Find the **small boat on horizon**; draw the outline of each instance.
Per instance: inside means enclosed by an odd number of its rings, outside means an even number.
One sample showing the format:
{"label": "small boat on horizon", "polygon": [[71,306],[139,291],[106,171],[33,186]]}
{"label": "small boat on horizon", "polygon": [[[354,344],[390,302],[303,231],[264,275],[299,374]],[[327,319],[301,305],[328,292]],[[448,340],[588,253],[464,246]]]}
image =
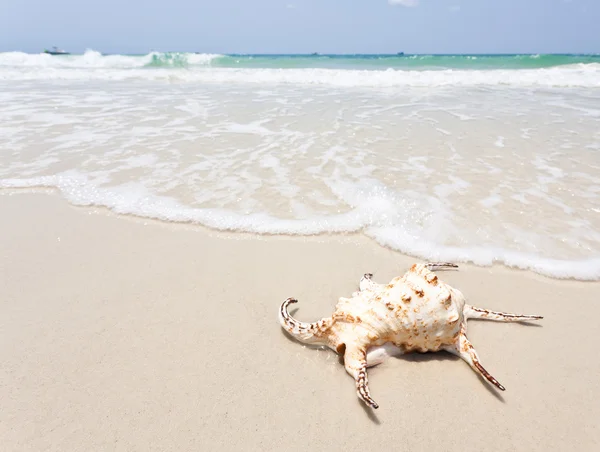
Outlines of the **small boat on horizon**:
{"label": "small boat on horizon", "polygon": [[60,49],[53,45],[52,50],[44,49],[44,53],[52,55],[70,55],[70,53],[64,50]]}

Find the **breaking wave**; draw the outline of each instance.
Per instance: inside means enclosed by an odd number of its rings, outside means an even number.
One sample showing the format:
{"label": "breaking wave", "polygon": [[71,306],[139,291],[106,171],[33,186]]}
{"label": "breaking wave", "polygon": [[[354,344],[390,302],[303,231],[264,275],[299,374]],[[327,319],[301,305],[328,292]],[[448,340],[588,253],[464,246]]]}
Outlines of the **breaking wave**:
{"label": "breaking wave", "polygon": [[143,56],[103,55],[95,51],[89,51],[79,56],[58,56],[12,52],[0,54],[0,80],[13,81],[42,81],[46,80],[89,81],[97,80],[114,81],[139,80],[174,82],[311,85],[383,88],[411,86],[417,87],[472,86],[566,87],[600,88],[600,63],[584,63],[533,69],[487,69],[483,70],[461,69],[409,70],[403,69],[347,69],[320,67],[282,68],[247,68],[223,67],[223,60],[234,57],[213,54],[153,53]]}

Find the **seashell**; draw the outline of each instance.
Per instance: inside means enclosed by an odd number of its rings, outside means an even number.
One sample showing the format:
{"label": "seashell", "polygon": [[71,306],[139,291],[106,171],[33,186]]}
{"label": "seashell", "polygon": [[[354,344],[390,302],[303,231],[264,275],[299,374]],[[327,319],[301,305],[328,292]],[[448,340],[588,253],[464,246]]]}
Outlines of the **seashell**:
{"label": "seashell", "polygon": [[340,298],[332,316],[313,323],[299,322],[288,313],[288,306],[298,301],[290,297],[283,302],[279,311],[279,323],[288,333],[302,343],[327,346],[344,357],[345,370],[354,378],[358,397],[371,408],[378,408],[378,404],[371,398],[368,386],[367,368],[381,363],[389,356],[415,351],[420,352],[432,352],[444,350],[459,356],[476,371],[500,390],[506,390],[481,364],[479,356],[467,338],[467,319],[474,318],[507,322],[539,320],[542,316],[522,315],[491,311],[466,304],[464,295],[458,290],[441,281],[432,269],[457,268],[456,264],[446,263],[414,264],[402,277],[394,278],[388,285],[376,284],[372,279],[372,274],[366,273],[359,282],[359,290],[350,298]]}

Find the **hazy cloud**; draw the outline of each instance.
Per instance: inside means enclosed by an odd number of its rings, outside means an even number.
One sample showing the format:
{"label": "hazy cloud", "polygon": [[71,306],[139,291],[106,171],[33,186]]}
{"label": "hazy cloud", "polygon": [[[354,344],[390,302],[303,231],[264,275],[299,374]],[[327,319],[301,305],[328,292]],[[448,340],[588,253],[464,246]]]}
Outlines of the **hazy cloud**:
{"label": "hazy cloud", "polygon": [[419,0],[388,0],[389,5],[399,5],[407,7],[414,7],[418,5],[419,4]]}

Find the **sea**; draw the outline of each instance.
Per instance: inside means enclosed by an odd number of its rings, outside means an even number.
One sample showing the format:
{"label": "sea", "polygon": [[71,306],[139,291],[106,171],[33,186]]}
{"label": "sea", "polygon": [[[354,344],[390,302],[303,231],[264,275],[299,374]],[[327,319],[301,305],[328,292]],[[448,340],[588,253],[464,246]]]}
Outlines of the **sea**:
{"label": "sea", "polygon": [[290,235],[361,234],[373,239],[374,246],[384,246],[420,259],[467,262],[482,266],[500,264],[558,278],[600,281],[600,55],[226,55],[152,51],[145,55],[105,55],[90,49],[83,54],[60,56],[14,52],[0,53],[0,189],[54,189],[75,206],[103,206],[115,212],[171,222],[191,223],[222,231]]}

